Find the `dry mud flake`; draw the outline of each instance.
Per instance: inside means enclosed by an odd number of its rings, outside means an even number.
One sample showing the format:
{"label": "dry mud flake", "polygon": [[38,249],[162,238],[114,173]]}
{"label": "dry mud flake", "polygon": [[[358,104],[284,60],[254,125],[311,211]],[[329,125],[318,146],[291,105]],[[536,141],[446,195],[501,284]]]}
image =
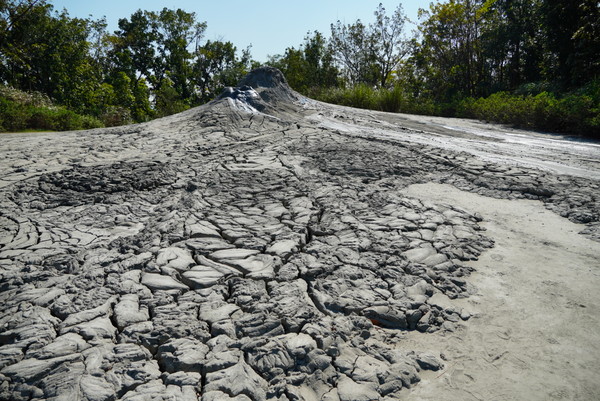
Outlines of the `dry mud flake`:
{"label": "dry mud flake", "polygon": [[[596,179],[533,169],[517,160],[511,164],[490,161],[485,151],[496,148],[500,139],[424,125],[400,116],[344,108],[311,101],[292,91],[279,71],[263,66],[208,105],[144,124],[82,132],[40,135],[23,134],[3,136],[0,187],[0,400],[352,400],[399,399],[420,383],[427,371],[444,373],[450,363],[434,348],[406,340],[408,334],[421,336],[446,335],[468,328],[471,312],[456,305],[477,291],[470,282],[471,262],[495,245],[482,226],[485,216],[448,203],[416,198],[403,192],[409,185],[424,182],[447,183],[468,191],[498,198],[541,200],[551,210],[578,223],[585,223],[586,236],[598,238],[598,183]],[[478,157],[449,146],[468,139],[479,152]]]}

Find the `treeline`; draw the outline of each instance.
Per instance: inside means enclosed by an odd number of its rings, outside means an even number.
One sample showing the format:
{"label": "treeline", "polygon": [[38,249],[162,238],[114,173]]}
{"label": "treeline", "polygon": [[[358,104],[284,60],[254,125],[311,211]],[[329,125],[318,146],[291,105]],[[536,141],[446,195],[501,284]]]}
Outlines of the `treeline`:
{"label": "treeline", "polygon": [[331,25],[331,37],[327,40],[318,32],[308,36],[298,48],[288,48],[284,55],[272,58],[269,62],[284,71],[293,87],[311,96],[328,102],[386,111],[476,118],[523,127],[600,137],[600,3],[595,0],[451,0],[431,4],[428,10],[420,10],[419,23],[413,37],[405,36],[405,25],[410,24],[400,6],[389,17],[381,4],[375,13],[375,21],[368,25],[359,20],[350,24],[335,23]]}
{"label": "treeline", "polygon": [[[333,23],[328,36],[318,31],[309,32],[303,43],[269,59],[267,63],[282,70],[293,88],[311,97],[334,103],[386,111],[468,117],[554,131],[600,136],[600,5],[596,0],[450,0],[431,3],[429,9],[420,11],[418,24],[408,21],[400,4],[391,14],[381,5],[376,9],[371,22]],[[249,48],[239,52],[231,42],[202,41],[206,23],[198,20],[196,14],[166,8],[159,12],[140,11],[120,20],[117,31],[109,33],[104,20],[70,18],[66,11],[56,13],[47,0],[0,0],[0,84],[23,91],[42,93],[54,102],[53,121],[76,120],[69,112],[88,116],[79,125],[112,125],[142,121],[174,113],[210,100],[225,86],[233,85],[258,63],[252,60]],[[24,106],[24,118],[43,120],[39,107],[13,101],[0,93],[0,125],[9,130],[17,119],[1,120],[3,111]]]}
{"label": "treeline", "polygon": [[[249,49],[238,50],[231,42],[201,40],[208,24],[199,21],[195,13],[164,8],[161,12],[139,11],[118,21],[118,30],[110,34],[105,20],[71,18],[66,10],[56,12],[50,2],[43,0],[0,0],[0,83],[5,87],[0,93],[0,130],[17,130],[27,128],[54,129],[73,129],[117,125],[142,121],[179,112],[209,100],[224,86],[233,85],[252,68]],[[20,92],[37,93],[31,96]]]}

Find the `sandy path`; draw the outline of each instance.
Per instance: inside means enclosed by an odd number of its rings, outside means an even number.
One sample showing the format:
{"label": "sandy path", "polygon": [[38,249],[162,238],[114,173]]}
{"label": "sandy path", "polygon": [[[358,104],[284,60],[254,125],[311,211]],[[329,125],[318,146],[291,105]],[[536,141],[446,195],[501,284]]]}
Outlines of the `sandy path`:
{"label": "sandy path", "polygon": [[468,281],[477,287],[476,294],[466,299],[451,301],[436,297],[440,302],[466,309],[475,315],[455,333],[424,335],[409,332],[402,343],[408,348],[429,350],[435,353],[443,353],[447,360],[445,370],[424,376],[423,382],[412,391],[404,394],[405,400],[600,400],[600,261],[600,244],[589,240],[578,234],[582,227],[547,211],[540,202],[531,201],[499,200],[464,192],[447,185],[426,184],[409,186],[407,195],[434,202],[448,203],[483,215],[487,234],[496,241],[496,246],[471,264],[477,270]]}

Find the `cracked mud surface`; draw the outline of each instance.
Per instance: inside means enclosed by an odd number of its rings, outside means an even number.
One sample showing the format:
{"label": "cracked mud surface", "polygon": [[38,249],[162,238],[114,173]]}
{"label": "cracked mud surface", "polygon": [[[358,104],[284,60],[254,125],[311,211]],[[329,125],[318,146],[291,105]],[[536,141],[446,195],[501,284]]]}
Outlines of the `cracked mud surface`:
{"label": "cracked mud surface", "polygon": [[[600,153],[594,148],[584,157],[562,155],[559,172],[533,169],[527,163],[494,161],[422,139],[431,138],[455,144],[451,131],[439,126],[433,134],[400,117],[321,104],[292,92],[277,71],[261,69],[208,105],[146,124],[77,133],[3,136],[0,179],[0,400],[266,400],[354,400],[397,399],[420,381],[425,371],[438,371],[448,364],[438,354],[402,346],[403,333],[453,333],[472,317],[467,310],[431,302],[432,297],[464,298],[473,293],[470,262],[495,245],[482,226],[483,216],[455,206],[408,197],[402,193],[409,185],[429,182],[450,184],[461,189],[495,198],[541,200],[549,210],[586,226],[585,233],[591,239],[600,239],[598,183],[596,176],[572,173],[584,165],[596,174],[600,168]],[[465,131],[460,138],[474,142],[477,135]],[[485,139],[476,143],[493,150],[494,141]]]}

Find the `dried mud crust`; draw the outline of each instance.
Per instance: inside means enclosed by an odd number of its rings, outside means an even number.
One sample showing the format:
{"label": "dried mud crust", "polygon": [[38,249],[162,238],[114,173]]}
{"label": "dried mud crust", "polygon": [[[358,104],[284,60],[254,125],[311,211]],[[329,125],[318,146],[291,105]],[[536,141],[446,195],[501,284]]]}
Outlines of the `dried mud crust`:
{"label": "dried mud crust", "polygon": [[[197,399],[208,400],[317,400],[396,399],[402,390],[418,383],[421,369],[439,370],[442,360],[421,350],[406,350],[396,336],[397,330],[451,331],[471,316],[464,311],[427,302],[437,292],[452,298],[469,296],[468,268],[461,265],[494,245],[478,225],[483,217],[449,205],[433,204],[400,195],[403,188],[417,182],[445,182],[487,195],[541,199],[575,221],[597,222],[598,202],[584,179],[571,189],[567,181],[535,171],[483,164],[467,156],[430,147],[347,135],[343,131],[327,130],[305,120],[307,101],[291,91],[278,71],[264,69],[244,81],[258,93],[264,114],[250,103],[239,106],[248,96],[224,96],[207,106],[141,126],[83,134],[77,139],[98,152],[94,160],[17,178],[28,168],[13,159],[4,166],[12,182],[0,189],[0,400],[74,399],[97,400]],[[55,153],[38,149],[42,162],[55,167]],[[106,141],[113,141],[123,151],[106,150]],[[68,149],[66,144],[49,145]]]}

